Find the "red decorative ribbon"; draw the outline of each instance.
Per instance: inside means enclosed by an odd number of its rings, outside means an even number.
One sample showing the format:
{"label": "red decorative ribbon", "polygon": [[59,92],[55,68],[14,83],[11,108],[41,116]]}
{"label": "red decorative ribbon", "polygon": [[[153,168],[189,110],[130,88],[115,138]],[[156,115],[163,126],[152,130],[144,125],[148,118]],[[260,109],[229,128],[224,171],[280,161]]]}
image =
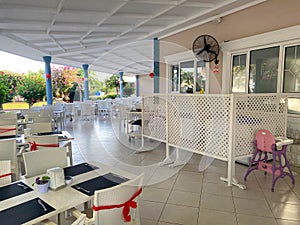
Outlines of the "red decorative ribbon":
{"label": "red decorative ribbon", "polygon": [[11,173],[6,173],[8,174],[4,174],[0,175],[0,178],[7,177],[7,176],[11,176],[13,174]]}
{"label": "red decorative ribbon", "polygon": [[93,205],[93,210],[96,211],[108,209],[119,208],[123,207],[123,208],[122,212],[123,216],[125,222],[130,222],[131,220],[131,216],[129,215],[130,209],[131,208],[137,208],[137,203],[134,201],[133,201],[137,196],[141,194],[142,190],[142,188],[139,188],[133,195],[129,200],[124,203],[120,204],[112,205],[107,205],[97,206]]}
{"label": "red decorative ribbon", "polygon": [[0,133],[5,133],[11,131],[16,130],[16,128],[0,128]]}
{"label": "red decorative ribbon", "polygon": [[38,146],[43,147],[59,147],[59,144],[38,144],[34,141],[35,142],[29,142],[30,145],[31,143],[30,150],[31,151],[37,150],[37,148]]}

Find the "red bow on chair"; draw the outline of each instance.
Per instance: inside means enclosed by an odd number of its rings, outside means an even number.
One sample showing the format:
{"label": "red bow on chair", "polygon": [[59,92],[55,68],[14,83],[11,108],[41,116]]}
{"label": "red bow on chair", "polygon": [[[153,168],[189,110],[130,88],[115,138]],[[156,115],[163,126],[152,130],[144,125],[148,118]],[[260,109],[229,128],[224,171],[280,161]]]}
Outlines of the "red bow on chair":
{"label": "red bow on chair", "polygon": [[13,174],[11,173],[6,173],[8,174],[4,174],[0,175],[0,179],[1,178],[8,176],[11,176]]}
{"label": "red bow on chair", "polygon": [[31,151],[37,150],[37,148],[38,146],[43,147],[59,147],[59,144],[38,144],[34,141],[35,142],[29,142],[30,145],[31,143],[30,150]]}
{"label": "red bow on chair", "polygon": [[131,216],[129,215],[130,209],[131,208],[137,208],[137,203],[134,201],[133,201],[137,196],[141,194],[142,190],[142,188],[141,188],[137,190],[129,200],[124,203],[115,205],[109,205],[97,206],[93,205],[93,210],[96,211],[108,209],[119,208],[123,207],[123,208],[122,212],[123,216],[125,222],[130,222],[131,220]]}
{"label": "red bow on chair", "polygon": [[11,131],[16,130],[16,128],[0,128],[0,133],[3,133]]}

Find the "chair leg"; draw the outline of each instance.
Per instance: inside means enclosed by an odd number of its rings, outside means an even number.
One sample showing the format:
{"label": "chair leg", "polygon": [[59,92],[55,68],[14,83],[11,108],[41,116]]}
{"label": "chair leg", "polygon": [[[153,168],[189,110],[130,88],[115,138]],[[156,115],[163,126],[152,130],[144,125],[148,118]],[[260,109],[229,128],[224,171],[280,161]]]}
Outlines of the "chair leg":
{"label": "chair leg", "polygon": [[[244,177],[244,181],[247,181],[247,178],[248,176],[252,171],[257,169],[258,165],[258,160],[255,160],[258,154],[259,160],[261,157],[261,152],[258,152],[256,149],[251,160],[248,168],[246,173]],[[257,164],[255,165],[253,167],[253,164]]]}
{"label": "chair leg", "polygon": [[289,162],[286,156],[286,151],[284,151],[282,155],[283,156],[285,161],[285,166],[283,167],[287,167],[287,168],[289,172],[287,173],[286,171],[286,175],[288,175],[291,179],[292,180],[292,184],[295,184],[295,180],[292,170],[291,170]]}

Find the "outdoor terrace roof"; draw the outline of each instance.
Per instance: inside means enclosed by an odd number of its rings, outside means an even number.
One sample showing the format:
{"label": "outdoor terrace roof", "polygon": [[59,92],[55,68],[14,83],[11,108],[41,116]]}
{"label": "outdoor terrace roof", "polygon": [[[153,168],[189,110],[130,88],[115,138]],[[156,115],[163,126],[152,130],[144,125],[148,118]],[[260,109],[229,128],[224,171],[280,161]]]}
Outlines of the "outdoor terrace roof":
{"label": "outdoor terrace roof", "polygon": [[[235,12],[259,3],[265,0],[140,0],[10,0],[0,0],[0,50],[41,61],[43,56],[50,55],[53,63],[79,67],[83,64],[89,64],[92,70],[111,73],[122,71],[128,74],[139,74],[148,73],[153,70],[153,37],[161,38],[206,22],[212,21],[219,17]],[[181,51],[180,47],[166,44],[163,52],[172,54]]]}

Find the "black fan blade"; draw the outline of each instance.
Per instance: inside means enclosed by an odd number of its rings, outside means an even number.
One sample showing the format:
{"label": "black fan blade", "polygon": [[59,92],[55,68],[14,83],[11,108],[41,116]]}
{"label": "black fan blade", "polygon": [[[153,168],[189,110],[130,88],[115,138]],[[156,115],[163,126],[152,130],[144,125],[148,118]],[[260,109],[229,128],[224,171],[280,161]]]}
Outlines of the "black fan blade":
{"label": "black fan blade", "polygon": [[204,40],[204,46],[208,45],[207,44],[206,39],[204,34],[203,38]]}
{"label": "black fan blade", "polygon": [[205,49],[204,49],[200,50],[200,51],[195,54],[198,55],[199,55],[205,51]]}

